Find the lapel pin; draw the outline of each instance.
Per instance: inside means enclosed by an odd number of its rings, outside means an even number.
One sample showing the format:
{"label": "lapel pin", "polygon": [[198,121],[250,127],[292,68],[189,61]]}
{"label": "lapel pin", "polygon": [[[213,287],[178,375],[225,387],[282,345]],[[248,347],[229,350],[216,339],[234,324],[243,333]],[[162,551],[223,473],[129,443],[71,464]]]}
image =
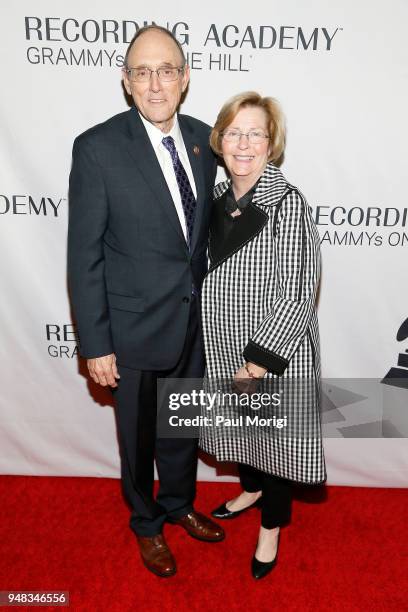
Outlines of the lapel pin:
{"label": "lapel pin", "polygon": [[197,157],[200,153],[200,149],[198,145],[194,145],[193,150],[193,152]]}

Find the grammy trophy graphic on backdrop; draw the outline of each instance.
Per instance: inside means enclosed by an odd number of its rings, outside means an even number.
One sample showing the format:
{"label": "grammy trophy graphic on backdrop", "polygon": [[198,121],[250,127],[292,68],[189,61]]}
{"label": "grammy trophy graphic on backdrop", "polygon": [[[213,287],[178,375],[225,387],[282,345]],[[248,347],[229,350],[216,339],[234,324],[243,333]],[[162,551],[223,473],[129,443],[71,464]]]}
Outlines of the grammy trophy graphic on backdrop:
{"label": "grammy trophy graphic on backdrop", "polygon": [[[389,371],[381,382],[384,384],[408,389],[408,348],[403,352],[399,352],[398,358],[397,367],[391,367]],[[396,337],[397,341],[403,341],[408,339],[408,318],[403,322],[398,330]]]}
{"label": "grammy trophy graphic on backdrop", "polygon": [[[407,392],[408,388],[408,348],[398,354],[397,366],[391,367],[383,379],[322,379],[322,428],[324,437],[369,438],[408,438]],[[399,343],[408,340],[408,318],[406,318],[399,327],[396,338]]]}

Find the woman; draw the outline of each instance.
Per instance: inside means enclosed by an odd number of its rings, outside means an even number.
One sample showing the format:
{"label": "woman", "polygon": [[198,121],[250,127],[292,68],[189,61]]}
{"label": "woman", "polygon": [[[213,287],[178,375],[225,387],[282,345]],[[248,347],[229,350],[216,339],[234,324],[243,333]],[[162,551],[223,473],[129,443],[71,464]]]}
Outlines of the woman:
{"label": "woman", "polygon": [[291,481],[312,484],[323,483],[326,477],[319,413],[319,340],[315,302],[320,270],[319,239],[309,207],[299,190],[287,182],[282,173],[274,164],[283,154],[285,139],[284,119],[277,102],[252,91],[233,97],[221,109],[211,135],[211,146],[224,162],[230,179],[215,186],[209,245],[210,267],[204,282],[202,296],[203,324],[208,380],[233,379],[242,392],[246,383],[286,384],[280,415],[285,414],[289,425],[286,430],[253,428],[251,435],[236,435],[215,431],[217,427],[202,427],[200,446],[219,460],[237,462],[243,493],[213,511],[213,516],[223,519],[233,518],[254,505],[261,505],[262,517],[257,546],[252,561],[252,575],[258,579],[269,573],[276,563],[280,527],[290,522],[291,508]]}

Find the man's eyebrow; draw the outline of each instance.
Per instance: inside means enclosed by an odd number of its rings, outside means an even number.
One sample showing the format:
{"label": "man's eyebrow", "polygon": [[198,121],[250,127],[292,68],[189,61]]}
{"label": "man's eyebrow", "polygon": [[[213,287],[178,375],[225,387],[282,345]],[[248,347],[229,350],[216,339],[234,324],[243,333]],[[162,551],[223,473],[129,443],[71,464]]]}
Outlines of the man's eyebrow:
{"label": "man's eyebrow", "polygon": [[[158,68],[163,67],[175,67],[173,63],[169,62],[163,62],[158,65]],[[150,68],[147,64],[143,63],[140,64],[133,67],[136,68],[141,69],[144,68]]]}

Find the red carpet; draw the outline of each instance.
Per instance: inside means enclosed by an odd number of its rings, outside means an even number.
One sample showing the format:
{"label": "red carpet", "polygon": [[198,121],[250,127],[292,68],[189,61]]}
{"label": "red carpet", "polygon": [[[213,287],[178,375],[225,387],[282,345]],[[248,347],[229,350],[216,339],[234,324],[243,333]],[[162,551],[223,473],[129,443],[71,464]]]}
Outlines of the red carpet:
{"label": "red carpet", "polygon": [[[257,583],[250,577],[249,565],[258,532],[259,511],[255,509],[233,521],[224,522],[228,537],[220,544],[208,544],[195,541],[177,526],[167,524],[165,534],[178,562],[178,574],[172,578],[160,579],[146,571],[141,563],[135,538],[128,527],[128,511],[121,497],[119,480],[80,478],[4,477],[0,478],[1,514],[0,590],[70,590],[70,610],[121,612],[147,610],[155,612],[201,610],[208,612],[237,610],[248,611],[388,611],[407,610],[408,591],[407,572],[407,490],[328,487],[319,496],[304,488],[299,489],[294,503],[292,525],[282,530],[278,565],[268,577]],[[220,483],[198,483],[197,509],[207,512],[225,499],[237,493],[239,485]]]}

